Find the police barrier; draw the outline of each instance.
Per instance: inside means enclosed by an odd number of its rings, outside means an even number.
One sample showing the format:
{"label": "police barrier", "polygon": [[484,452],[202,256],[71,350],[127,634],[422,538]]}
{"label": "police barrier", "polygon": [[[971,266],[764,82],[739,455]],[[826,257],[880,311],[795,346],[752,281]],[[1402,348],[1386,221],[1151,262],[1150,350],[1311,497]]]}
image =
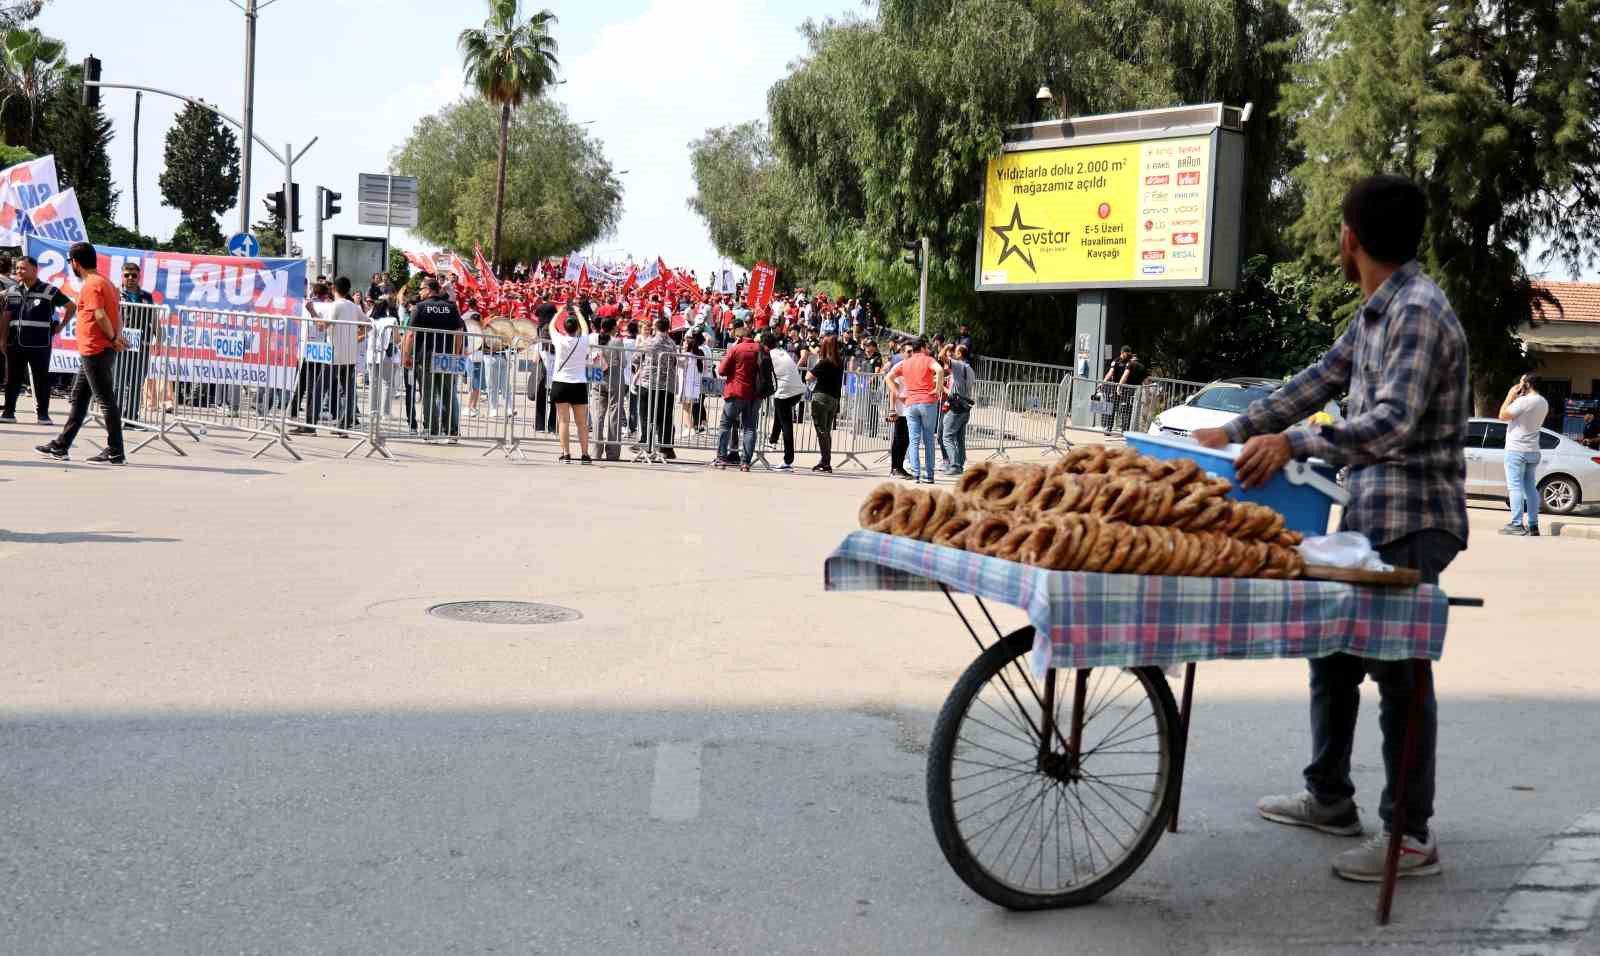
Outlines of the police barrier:
{"label": "police barrier", "polygon": [[355,441],[344,451],[344,458],[369,445],[369,453],[390,457],[383,447],[374,406],[375,394],[363,384],[371,381],[368,365],[369,343],[374,331],[371,321],[344,321],[301,318],[302,342],[292,398],[283,419],[286,440],[293,443],[293,436],[328,435]]}
{"label": "police barrier", "polygon": [[165,323],[158,352],[153,354],[146,374],[159,383],[165,424],[177,428],[197,442],[211,430],[242,433],[266,442],[253,457],[279,446],[297,460],[301,457],[290,445],[283,426],[300,383],[298,373],[308,336],[304,320],[290,317],[180,308]]}
{"label": "police barrier", "polygon": [[1206,383],[1160,378],[1151,378],[1144,384],[1145,399],[1141,406],[1143,414],[1137,430],[1147,430],[1162,412],[1187,402],[1206,387]]}
{"label": "police barrier", "polygon": [[1058,399],[1058,434],[1068,427],[1099,430],[1108,435],[1121,434],[1129,430],[1146,431],[1161,412],[1186,402],[1205,387],[1205,383],[1168,379],[1151,379],[1138,386],[1075,378],[1063,384]]}
{"label": "police barrier", "polygon": [[384,322],[375,330],[369,372],[373,446],[383,450],[391,441],[482,445],[484,457],[498,450],[510,452],[513,423],[520,407],[512,386],[514,371],[522,351],[521,344],[492,332],[411,329]]}
{"label": "police barrier", "polygon": [[1006,414],[1002,439],[1005,449],[1040,448],[1050,452],[1059,450],[1062,439],[1058,425],[1061,384],[1041,382],[1012,382],[1006,384]]}
{"label": "police barrier", "polygon": [[973,363],[975,378],[996,382],[1059,385],[1063,380],[1073,376],[1073,369],[1068,366],[994,358],[980,355]]}

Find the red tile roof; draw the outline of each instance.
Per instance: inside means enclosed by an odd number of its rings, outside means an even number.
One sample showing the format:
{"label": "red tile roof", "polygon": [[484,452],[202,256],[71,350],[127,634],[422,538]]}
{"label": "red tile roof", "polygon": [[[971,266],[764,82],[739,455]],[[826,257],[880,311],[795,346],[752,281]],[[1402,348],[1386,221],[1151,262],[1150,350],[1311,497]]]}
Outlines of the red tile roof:
{"label": "red tile roof", "polygon": [[1559,308],[1548,303],[1543,303],[1544,311],[1542,321],[1576,321],[1600,323],[1600,283],[1560,282],[1556,281],[1536,280],[1533,285],[1551,293],[1559,304]]}

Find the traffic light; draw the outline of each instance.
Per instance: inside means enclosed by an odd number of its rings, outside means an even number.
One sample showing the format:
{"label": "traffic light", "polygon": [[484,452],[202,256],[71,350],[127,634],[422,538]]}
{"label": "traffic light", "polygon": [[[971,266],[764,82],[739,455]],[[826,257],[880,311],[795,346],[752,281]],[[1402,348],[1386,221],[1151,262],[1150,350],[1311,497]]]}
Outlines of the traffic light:
{"label": "traffic light", "polygon": [[901,246],[905,251],[902,259],[911,266],[913,270],[920,271],[921,265],[920,255],[921,251],[921,240],[915,240],[902,243]]}
{"label": "traffic light", "polygon": [[[271,215],[281,222],[287,218],[287,210],[285,206],[285,194],[282,189],[268,194],[263,203]],[[295,209],[293,231],[297,232],[302,231],[300,215],[302,211],[299,198],[299,188],[297,183],[292,185],[292,196]]]}
{"label": "traffic light", "polygon": [[323,189],[323,208],[321,212],[321,219],[328,220],[341,212],[341,208],[338,204],[338,200],[342,197],[341,193]]}
{"label": "traffic light", "polygon": [[81,105],[92,109],[98,107],[100,99],[100,87],[90,83],[98,83],[101,78],[101,61],[91,55],[85,58],[82,65],[82,76],[83,82],[80,89],[80,99]]}

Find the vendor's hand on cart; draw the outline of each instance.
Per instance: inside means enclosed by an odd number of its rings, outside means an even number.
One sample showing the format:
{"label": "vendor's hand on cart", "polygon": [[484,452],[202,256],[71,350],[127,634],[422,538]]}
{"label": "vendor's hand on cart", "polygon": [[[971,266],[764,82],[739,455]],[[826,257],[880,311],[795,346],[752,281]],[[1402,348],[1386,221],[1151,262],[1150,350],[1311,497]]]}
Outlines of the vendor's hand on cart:
{"label": "vendor's hand on cart", "polygon": [[1235,472],[1243,488],[1248,489],[1263,485],[1279,472],[1292,458],[1292,451],[1288,438],[1282,434],[1254,436],[1246,444],[1235,462]]}
{"label": "vendor's hand on cart", "polygon": [[1221,428],[1197,428],[1190,433],[1190,437],[1203,447],[1217,449],[1225,447],[1229,442],[1229,438],[1225,430]]}

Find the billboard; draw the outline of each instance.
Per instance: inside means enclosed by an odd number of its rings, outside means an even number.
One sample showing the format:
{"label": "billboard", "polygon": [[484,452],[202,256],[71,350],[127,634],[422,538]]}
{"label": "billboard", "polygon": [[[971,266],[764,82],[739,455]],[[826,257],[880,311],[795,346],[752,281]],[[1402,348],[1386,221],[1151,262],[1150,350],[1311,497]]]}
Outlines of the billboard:
{"label": "billboard", "polygon": [[1047,146],[1018,142],[990,162],[986,174],[976,285],[977,291],[1025,291],[1128,288],[1234,288],[1237,282],[1243,177],[1243,136],[1220,128],[1196,134],[1192,127],[1185,136],[1138,131],[1119,141]]}
{"label": "billboard", "polygon": [[344,235],[334,235],[332,247],[333,255],[333,270],[330,280],[343,276],[349,278],[354,289],[364,291],[373,274],[388,272],[388,242],[380,237]]}

